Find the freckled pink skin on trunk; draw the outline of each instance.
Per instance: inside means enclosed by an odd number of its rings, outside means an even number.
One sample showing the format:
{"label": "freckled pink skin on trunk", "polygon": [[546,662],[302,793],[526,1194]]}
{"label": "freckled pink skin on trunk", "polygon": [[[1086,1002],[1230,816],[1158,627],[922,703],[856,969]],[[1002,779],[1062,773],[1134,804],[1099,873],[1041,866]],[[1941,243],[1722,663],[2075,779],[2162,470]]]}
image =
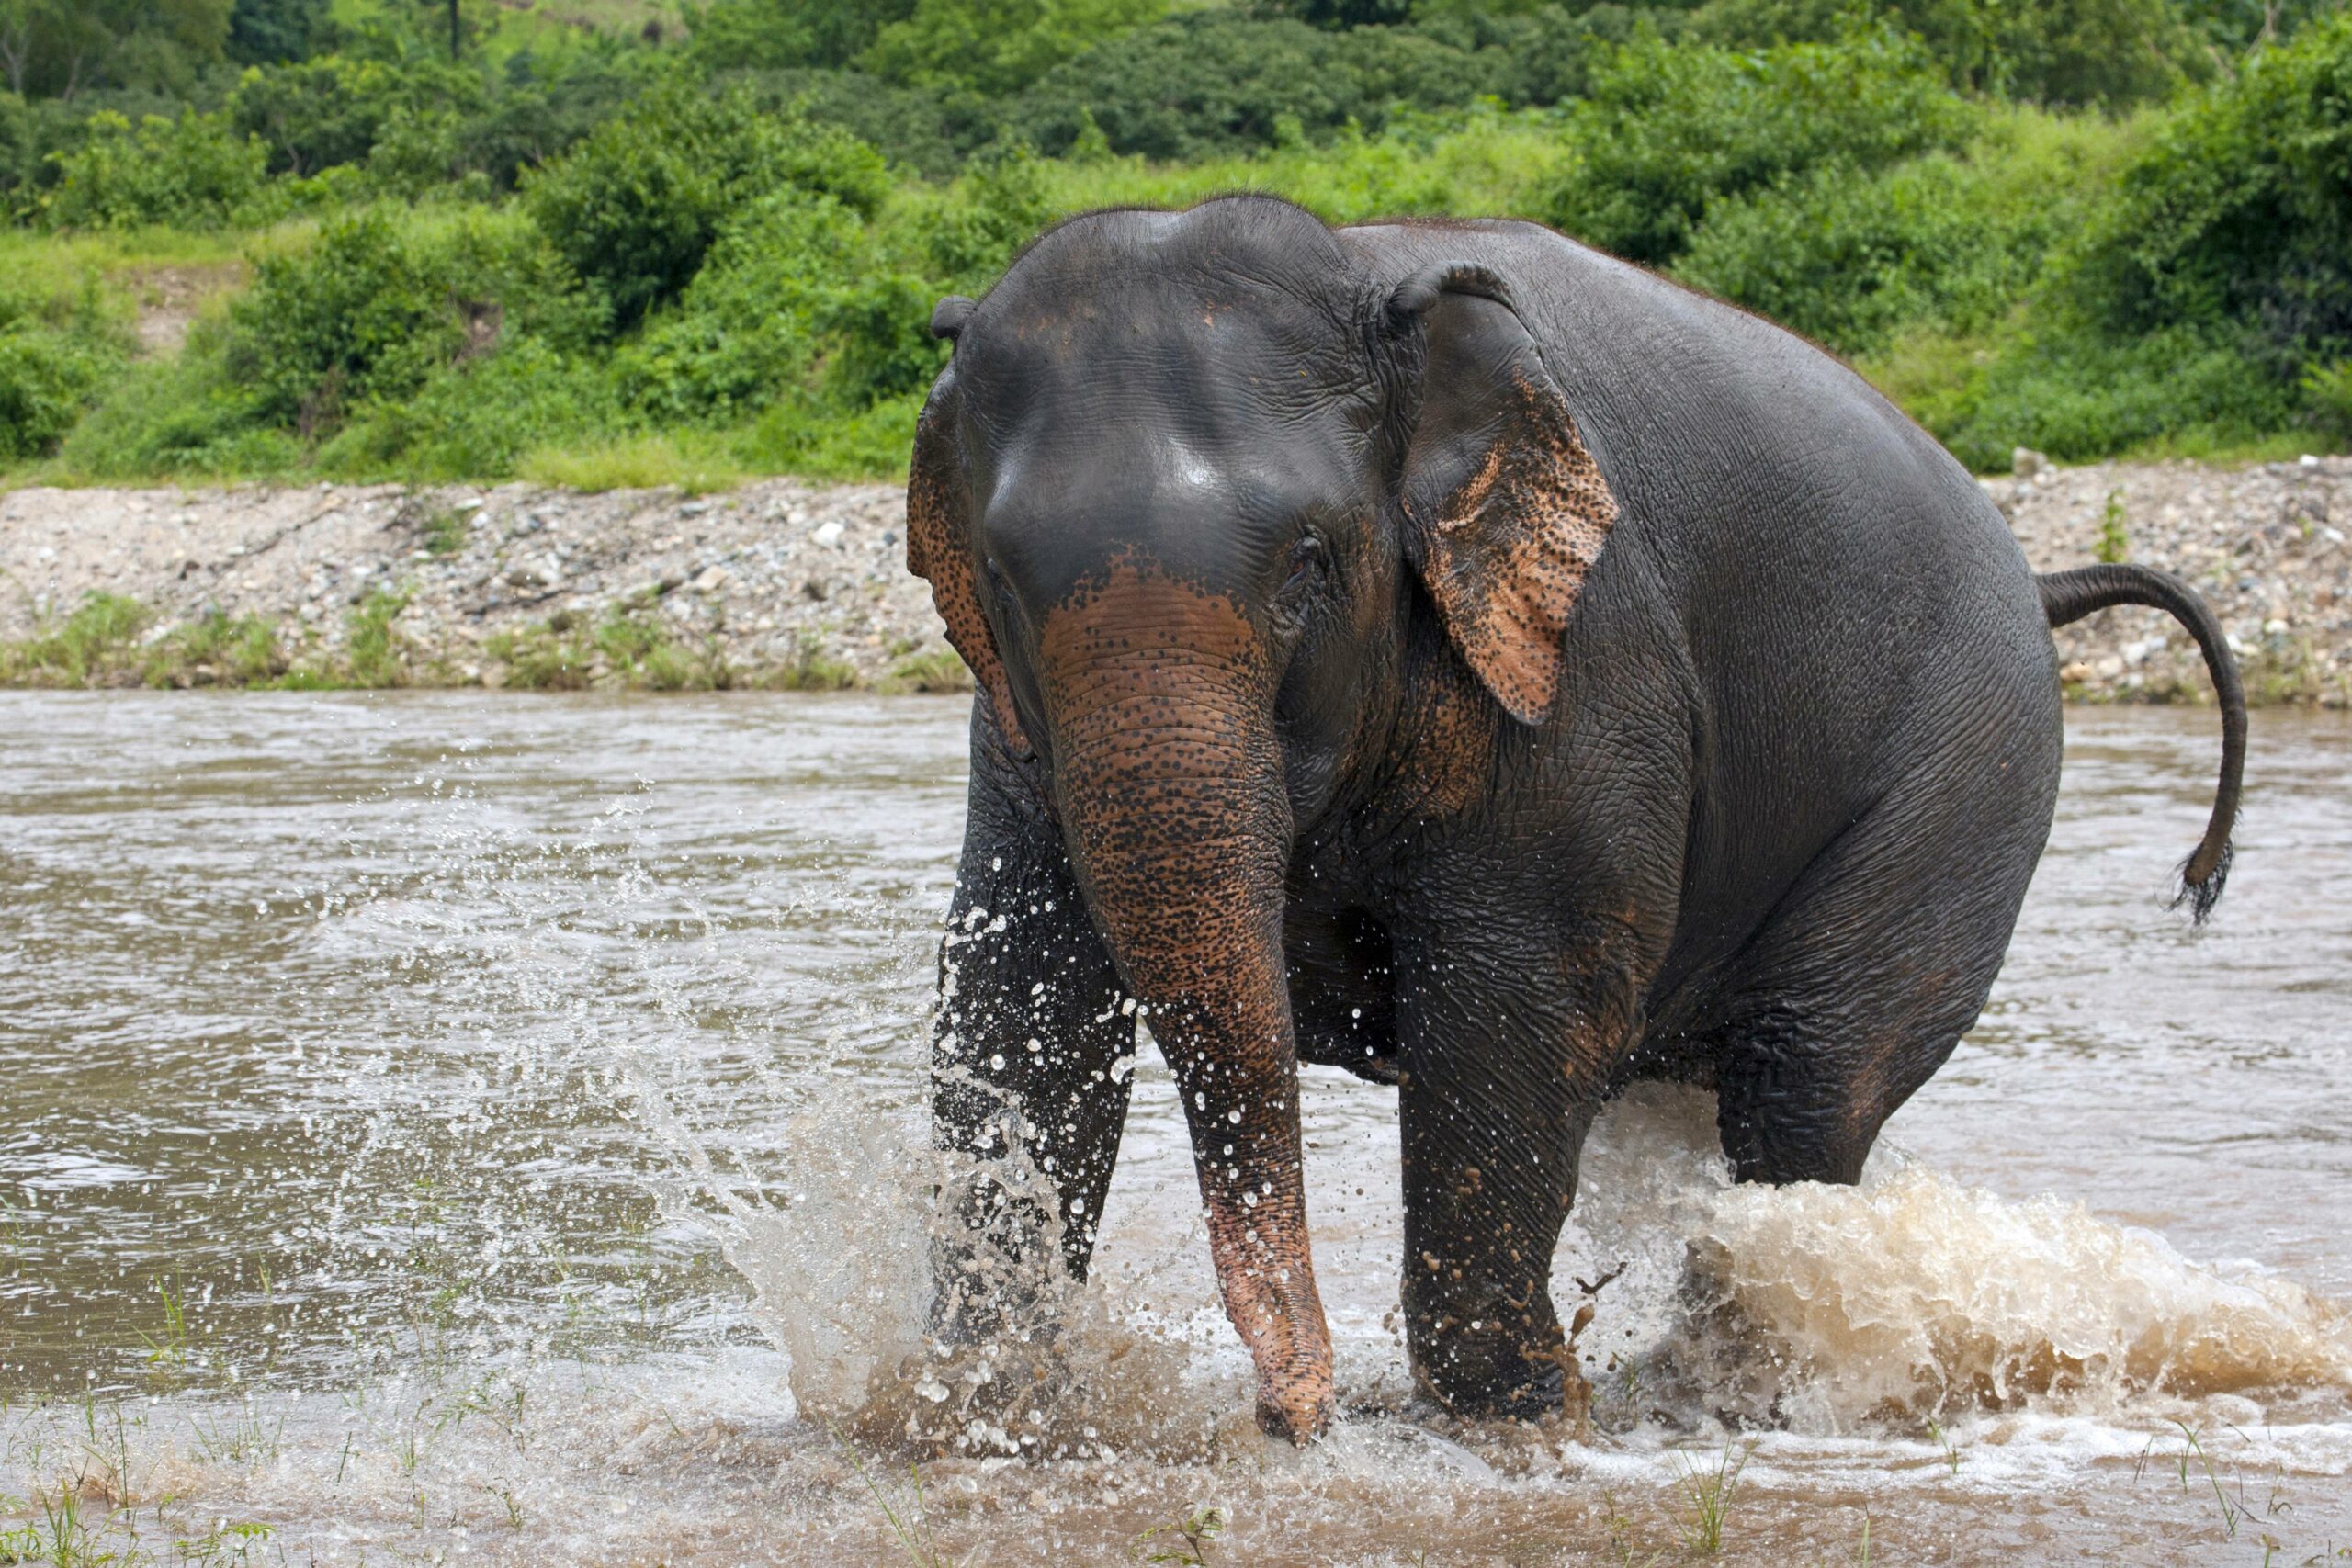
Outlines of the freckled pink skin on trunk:
{"label": "freckled pink skin on trunk", "polygon": [[1305,1201],[1295,1043],[1283,954],[1283,875],[1291,833],[1281,750],[1272,726],[1272,681],[1262,645],[1238,604],[1130,562],[1081,588],[1044,617],[1037,671],[1055,747],[1055,800],[1087,898],[1175,1074],[1188,1119],[1222,1301],[1257,1368],[1260,1424],[1270,1433],[1302,1443],[1327,1428],[1334,1404],[1330,1341],[1312,1269]]}

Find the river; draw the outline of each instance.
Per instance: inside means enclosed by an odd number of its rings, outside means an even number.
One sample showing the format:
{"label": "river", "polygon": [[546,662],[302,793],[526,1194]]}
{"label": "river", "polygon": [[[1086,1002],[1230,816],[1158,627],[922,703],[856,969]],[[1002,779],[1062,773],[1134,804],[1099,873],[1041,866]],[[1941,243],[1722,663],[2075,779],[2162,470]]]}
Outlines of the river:
{"label": "river", "polygon": [[1555,1277],[1564,1304],[1605,1275],[1578,1348],[1596,1393],[1588,1433],[1462,1426],[1413,1403],[1395,1315],[1400,1223],[1391,1093],[1308,1068],[1309,1198],[1344,1418],[1309,1451],[1268,1445],[1250,1424],[1248,1363],[1217,1309],[1170,1086],[1147,1051],[1069,1391],[1019,1455],[895,1442],[892,1373],[920,1305],[925,1013],[962,816],[963,702],[781,695],[649,699],[0,693],[0,1471],[8,1551],[162,1562],[865,1563],[872,1562],[1681,1562],[1719,1535],[1729,1563],[2352,1561],[2352,726],[2332,716],[2258,712],[2230,895],[2202,932],[2161,907],[2169,874],[2199,832],[2219,748],[2210,710],[2072,710],[2058,823],[1990,1008],[1943,1073],[1895,1116],[1860,1190],[1728,1188],[1697,1097],[1645,1093],[1604,1116]]}

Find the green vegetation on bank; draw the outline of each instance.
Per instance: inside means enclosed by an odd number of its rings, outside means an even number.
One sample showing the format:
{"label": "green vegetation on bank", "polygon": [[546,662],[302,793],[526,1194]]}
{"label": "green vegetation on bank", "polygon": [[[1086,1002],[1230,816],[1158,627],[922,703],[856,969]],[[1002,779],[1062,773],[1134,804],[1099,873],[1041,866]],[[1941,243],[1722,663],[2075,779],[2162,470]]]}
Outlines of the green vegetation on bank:
{"label": "green vegetation on bank", "polygon": [[43,618],[28,638],[0,641],[0,687],[120,687],[316,690],[485,684],[530,691],[842,691],[864,687],[886,693],[969,691],[972,677],[957,657],[945,649],[903,652],[886,672],[867,677],[809,634],[786,658],[735,663],[714,637],[693,636],[643,596],[606,605],[599,615],[561,609],[519,628],[499,631],[462,653],[428,653],[405,636],[399,622],[410,598],[402,592],[377,590],[353,604],[332,638],[300,619],[209,612],[187,622],[167,622],[136,599],[105,592],[88,592],[74,607]]}
{"label": "green vegetation on bank", "polygon": [[2220,457],[2318,449],[2352,442],[2352,25],[2341,7],[2193,0],[1899,0],[1875,12],[1846,1],[1306,0],[1170,6],[1167,0],[727,0],[675,10],[616,0],[500,6],[443,0],[162,0],[134,8],[0,1],[0,478],[72,482],[330,477],[720,486],[752,471],[847,478],[900,472],[916,408],[944,354],[923,329],[936,296],[982,290],[1043,223],[1102,204],[1178,205],[1237,187],[1277,191],[1335,220],[1450,212],[1532,217],[1778,319],[1849,358],[1977,468],[2002,468],[2018,445],[2072,461],[2139,451]]}

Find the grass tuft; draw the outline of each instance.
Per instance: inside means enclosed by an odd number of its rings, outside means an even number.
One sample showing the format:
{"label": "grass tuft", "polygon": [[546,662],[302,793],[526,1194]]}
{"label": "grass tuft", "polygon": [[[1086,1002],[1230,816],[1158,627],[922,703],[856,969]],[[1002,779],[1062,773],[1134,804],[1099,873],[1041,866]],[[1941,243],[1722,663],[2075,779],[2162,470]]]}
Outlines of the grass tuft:
{"label": "grass tuft", "polygon": [[854,688],[857,682],[856,671],[852,665],[826,652],[823,641],[812,635],[804,635],[793,660],[774,671],[763,683],[780,691],[842,691]]}
{"label": "grass tuft", "polygon": [[750,473],[713,442],[690,434],[657,434],[616,439],[584,449],[544,446],[526,454],[517,467],[518,477],[533,482],[589,492],[622,490],[673,488],[691,496],[729,490],[749,479]]}
{"label": "grass tuft", "polygon": [[969,692],[974,688],[973,676],[959,656],[949,649],[940,649],[904,657],[891,669],[887,690],[944,694]]}
{"label": "grass tuft", "polygon": [[1722,1455],[1712,1467],[1701,1467],[1676,1457],[1679,1487],[1690,1508],[1687,1516],[1678,1522],[1687,1546],[1694,1554],[1713,1555],[1722,1549],[1724,1527],[1742,1471],[1753,1451],[1753,1443],[1740,1448],[1727,1441]]}

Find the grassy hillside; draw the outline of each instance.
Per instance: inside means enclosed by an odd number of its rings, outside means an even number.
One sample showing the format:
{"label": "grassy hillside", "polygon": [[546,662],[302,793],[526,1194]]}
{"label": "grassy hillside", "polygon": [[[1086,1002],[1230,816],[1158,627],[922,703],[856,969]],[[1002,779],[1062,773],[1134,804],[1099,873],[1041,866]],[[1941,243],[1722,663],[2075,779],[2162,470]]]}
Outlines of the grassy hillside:
{"label": "grassy hillside", "polygon": [[1746,0],[1684,7],[1448,3],[1167,9],[1152,0],[907,0],[881,6],[729,0],[695,9],[608,0],[462,5],[454,61],[443,6],[366,0],[184,0],[218,9],[217,39],[183,29],[181,70],[0,100],[0,479],[13,483],[338,478],[719,485],[750,472],[887,477],[900,468],[919,398],[943,356],[922,328],[938,294],[981,291],[1039,225],[1105,203],[1181,205],[1226,189],[1273,190],[1339,221],[1408,212],[1531,216],[1772,316],[1848,357],[1976,468],[2003,468],[2018,445],[2078,460],[2130,453],[2242,457],[2337,447],[2352,429],[2352,20],[2312,16],[2284,38],[2233,38],[2231,16],[2162,0],[2044,0],[1971,28],[1919,5],[1875,17]]}

